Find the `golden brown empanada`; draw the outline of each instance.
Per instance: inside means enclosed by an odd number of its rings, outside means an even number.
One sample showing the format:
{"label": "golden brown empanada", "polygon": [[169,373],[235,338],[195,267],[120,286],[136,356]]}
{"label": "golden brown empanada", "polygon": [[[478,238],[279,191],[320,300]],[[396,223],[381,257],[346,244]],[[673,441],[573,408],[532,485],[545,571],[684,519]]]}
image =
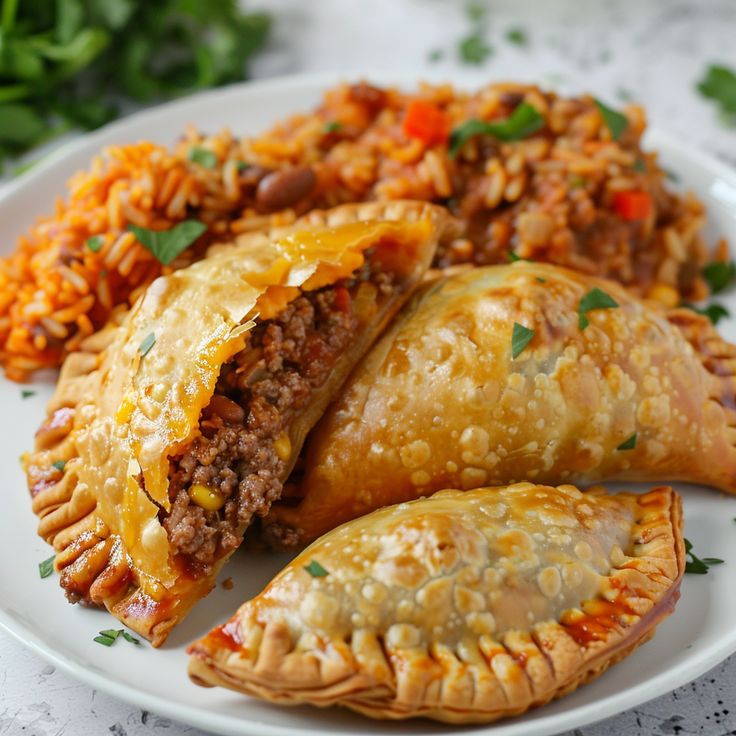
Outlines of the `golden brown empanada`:
{"label": "golden brown empanada", "polygon": [[[310,541],[340,523],[380,507],[452,487],[462,489],[521,481],[588,484],[616,478],[649,481],[686,480],[736,492],[736,415],[734,408],[736,349],[723,341],[704,317],[685,309],[667,311],[633,296],[616,284],[548,265],[520,262],[511,265],[476,269],[433,283],[411,302],[354,373],[339,398],[312,433],[306,452],[306,471],[300,490],[271,510],[265,536],[275,545],[287,546]],[[618,306],[585,310],[589,306],[609,303],[606,296]]]}
{"label": "golden brown empanada", "polygon": [[321,538],[296,558],[256,598],[244,604],[233,618],[190,647],[190,676],[201,685],[221,685],[282,704],[342,705],[376,718],[428,717],[449,722],[486,722],[516,714],[570,692],[595,677],[653,635],[656,625],[674,609],[684,568],[680,498],[669,488],[661,487],[639,496],[627,493],[608,495],[601,489],[584,493],[567,484],[558,488],[522,483],[506,487],[440,492],[430,498],[388,507],[346,524]]}
{"label": "golden brown empanada", "polygon": [[336,393],[345,377],[426,272],[441,234],[452,226],[444,211],[425,204],[403,202],[342,207],[312,217],[313,225],[244,237],[234,245],[216,247],[206,260],[156,280],[116,331],[95,338],[88,352],[68,357],[47,420],[38,432],[36,452],[25,460],[34,509],[41,518],[38,532],[58,550],[56,564],[69,599],[105,606],[124,623],[158,645],[195,602],[212,588],[217,572],[240,542],[252,518],[266,513],[298,457],[304,438]]}

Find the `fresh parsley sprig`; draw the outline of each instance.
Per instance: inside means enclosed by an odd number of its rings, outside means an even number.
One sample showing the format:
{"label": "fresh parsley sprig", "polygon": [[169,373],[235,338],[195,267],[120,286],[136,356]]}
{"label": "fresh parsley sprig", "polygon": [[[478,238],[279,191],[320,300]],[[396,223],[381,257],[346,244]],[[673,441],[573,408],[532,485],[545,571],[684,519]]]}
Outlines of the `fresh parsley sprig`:
{"label": "fresh parsley sprig", "polygon": [[698,558],[692,551],[693,545],[688,539],[684,539],[686,558],[685,572],[693,574],[707,574],[710,567],[721,564],[724,564],[724,560],[717,558]]}
{"label": "fresh parsley sprig", "polygon": [[128,230],[133,232],[139,242],[156,257],[161,264],[168,265],[200,236],[207,230],[207,226],[199,220],[184,220],[168,230],[159,231],[130,224],[128,226]]}
{"label": "fresh parsley sprig", "polygon": [[111,646],[121,637],[130,643],[136,645],[140,645],[141,641],[123,629],[117,630],[109,629],[100,631],[98,636],[94,637],[93,641],[107,647]]}
{"label": "fresh parsley sprig", "polygon": [[5,157],[17,155],[72,128],[94,129],[118,115],[118,103],[129,99],[144,101],[176,96],[238,80],[247,76],[247,62],[266,40],[271,22],[267,14],[244,12],[233,0],[210,0],[206,2],[131,0],[5,0],[1,4],[0,36],[0,169]]}
{"label": "fresh parsley sprig", "polygon": [[501,141],[513,141],[525,138],[539,131],[545,124],[544,118],[535,107],[528,103],[521,103],[516,107],[511,115],[507,119],[491,122],[485,121],[475,118],[467,120],[451,132],[448,150],[450,157],[455,157],[465,143],[471,138],[482,134],[492,136]]}
{"label": "fresh parsley sprig", "polygon": [[600,309],[615,308],[619,306],[617,302],[608,294],[597,287],[595,287],[584,295],[579,304],[578,312],[579,324],[579,329],[584,330],[589,324],[587,313],[593,310]]}
{"label": "fresh parsley sprig", "polygon": [[527,327],[518,323],[514,322],[512,333],[512,359],[516,359],[529,344],[535,335],[535,330]]}
{"label": "fresh parsley sprig", "polygon": [[312,559],[310,563],[303,568],[313,577],[326,577],[329,573],[317,560]]}

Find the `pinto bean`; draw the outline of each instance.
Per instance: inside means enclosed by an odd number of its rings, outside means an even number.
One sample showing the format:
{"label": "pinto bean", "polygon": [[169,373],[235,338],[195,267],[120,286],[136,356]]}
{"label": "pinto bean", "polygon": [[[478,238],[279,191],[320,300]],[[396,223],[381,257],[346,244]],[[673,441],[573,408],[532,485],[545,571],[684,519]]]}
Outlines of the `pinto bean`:
{"label": "pinto bean", "polygon": [[267,175],[259,182],[256,192],[256,200],[258,205],[265,210],[278,210],[286,208],[295,204],[311,193],[317,181],[314,171],[308,167],[296,167],[273,172]]}
{"label": "pinto bean", "polygon": [[215,394],[211,399],[206,411],[208,415],[218,415],[225,423],[233,425],[242,424],[245,418],[245,412],[243,408],[235,402],[223,395]]}

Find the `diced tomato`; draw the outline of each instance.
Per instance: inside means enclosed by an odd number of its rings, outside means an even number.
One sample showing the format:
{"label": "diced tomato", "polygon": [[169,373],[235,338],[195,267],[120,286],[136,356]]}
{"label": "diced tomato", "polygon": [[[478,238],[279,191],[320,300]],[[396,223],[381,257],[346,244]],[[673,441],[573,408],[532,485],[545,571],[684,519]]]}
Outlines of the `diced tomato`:
{"label": "diced tomato", "polygon": [[634,190],[616,192],[614,196],[614,208],[617,214],[623,219],[629,221],[643,220],[648,218],[653,209],[653,203],[651,195],[647,191]]}
{"label": "diced tomato", "polygon": [[409,137],[418,139],[428,145],[438,144],[446,142],[449,134],[449,121],[446,113],[434,104],[422,100],[416,99],[409,102],[403,123],[403,131]]}
{"label": "diced tomato", "polygon": [[344,313],[348,313],[350,310],[351,298],[347,288],[340,286],[335,289],[335,293],[334,302],[337,309]]}

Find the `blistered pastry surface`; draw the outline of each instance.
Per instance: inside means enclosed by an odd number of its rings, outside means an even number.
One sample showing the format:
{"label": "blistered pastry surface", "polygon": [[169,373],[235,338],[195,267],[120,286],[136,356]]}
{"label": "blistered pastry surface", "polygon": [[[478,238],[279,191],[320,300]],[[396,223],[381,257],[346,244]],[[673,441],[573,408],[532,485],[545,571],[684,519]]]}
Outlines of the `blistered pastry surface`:
{"label": "blistered pastry surface", "polygon": [[439,492],[430,498],[396,505],[357,519],[325,535],[296,558],[254,599],[244,604],[231,620],[191,647],[190,675],[199,683],[222,685],[280,703],[342,704],[378,718],[403,718],[420,715],[455,722],[484,722],[520,712],[569,691],[598,674],[651,635],[657,623],[673,609],[684,565],[679,499],[666,487],[639,496],[628,494],[607,495],[601,490],[582,493],[573,486],[549,487],[522,482],[508,487]]}
{"label": "blistered pastry surface", "polygon": [[[63,552],[56,564],[63,568],[62,583],[76,596],[105,605],[139,632],[149,636],[156,620],[166,619],[168,626],[197,599],[213,584],[213,580],[191,581],[170,559],[167,535],[158,520],[159,510],[168,508],[168,459],[196,436],[201,411],[209,402],[222,364],[244,346],[253,319],[270,319],[303,289],[315,289],[349,275],[364,263],[366,249],[374,247],[403,286],[416,283],[428,266],[446,221],[443,211],[426,204],[393,203],[390,214],[375,205],[349,206],[313,215],[301,227],[245,236],[233,244],[213,247],[208,259],[155,281],[101,350],[73,357],[63,371],[50,411],[60,406],[74,421],[61,434],[53,429],[54,414],[39,433],[38,452],[28,460],[29,477],[41,477],[60,456],[67,463],[61,479],[36,494],[33,508],[42,518],[38,531]],[[115,549],[121,565],[105,562]],[[113,575],[114,589],[102,583]]]}
{"label": "blistered pastry surface", "polygon": [[[590,483],[612,478],[644,480],[685,479],[736,491],[736,432],[733,428],[733,368],[726,364],[731,346],[714,347],[722,366],[697,350],[665,312],[630,295],[619,286],[551,266],[521,262],[506,266],[475,269],[432,285],[408,308],[355,372],[344,393],[313,434],[302,492],[306,500],[295,509],[275,509],[275,520],[302,529],[307,542],[338,523],[376,508],[450,487],[468,488],[519,481]],[[603,289],[620,306],[588,312],[589,326],[579,328],[580,301],[593,287]],[[533,339],[515,359],[511,355],[514,322],[535,331]],[[681,316],[709,340],[715,335],[707,321],[695,314]],[[618,449],[635,435],[633,449]]]}

